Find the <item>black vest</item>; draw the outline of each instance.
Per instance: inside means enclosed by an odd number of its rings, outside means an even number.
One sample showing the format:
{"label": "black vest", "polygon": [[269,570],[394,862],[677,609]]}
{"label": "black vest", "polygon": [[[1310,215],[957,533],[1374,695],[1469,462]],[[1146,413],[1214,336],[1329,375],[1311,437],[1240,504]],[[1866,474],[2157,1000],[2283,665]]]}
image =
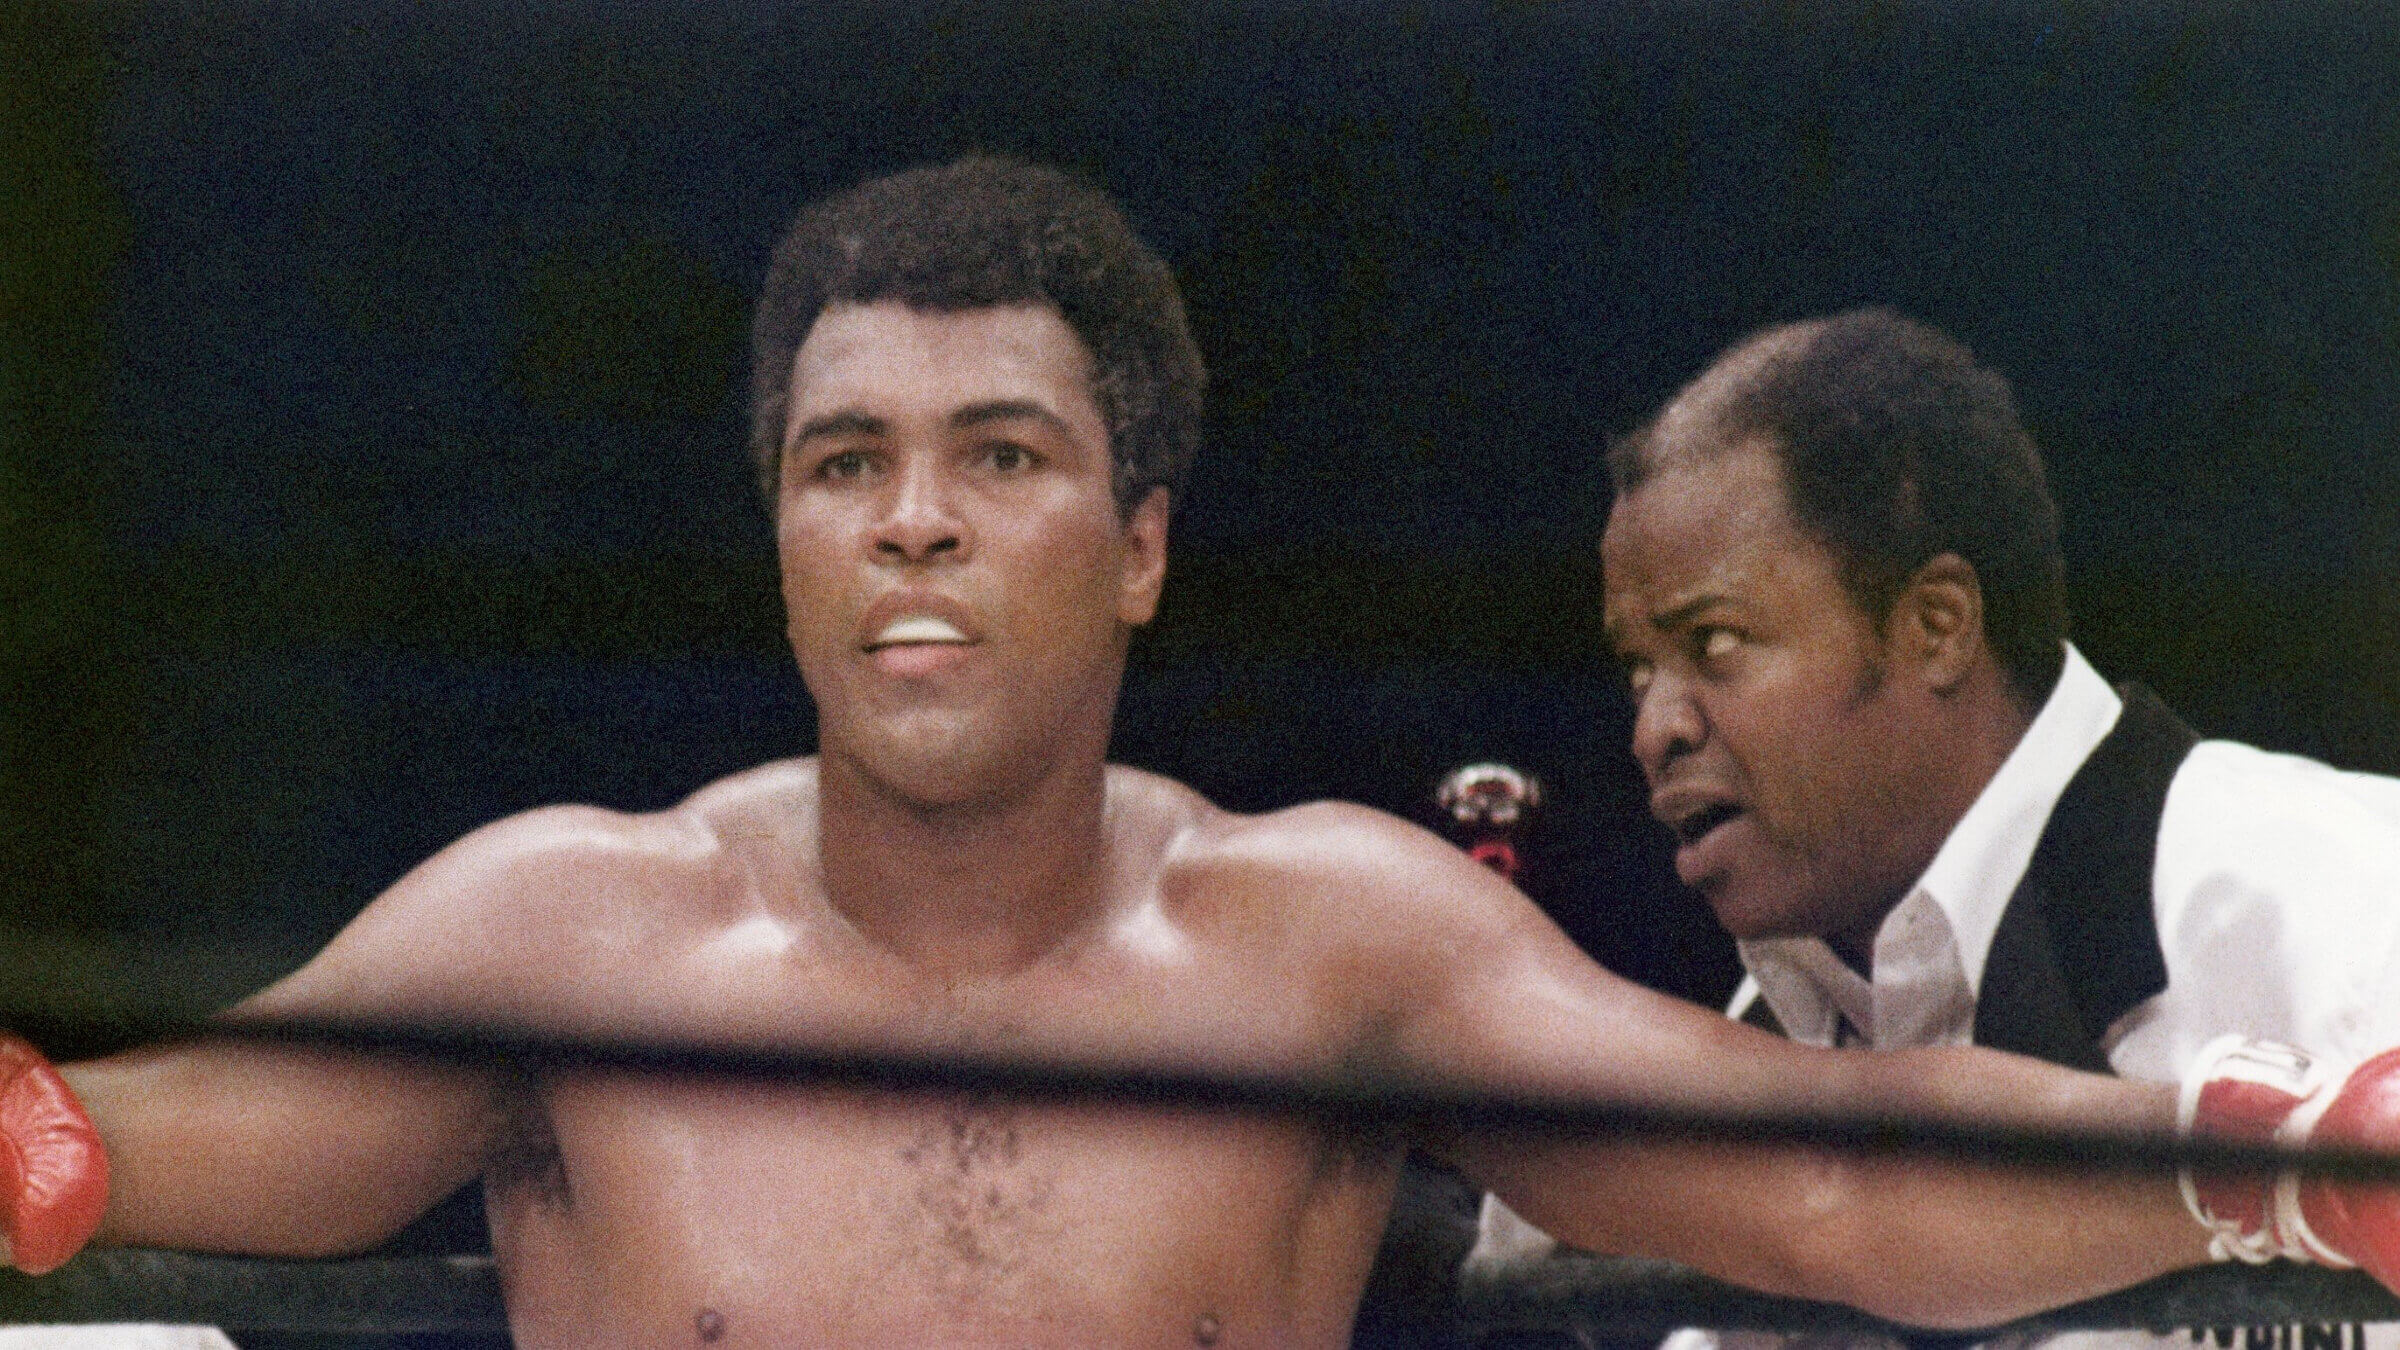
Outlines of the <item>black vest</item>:
{"label": "black vest", "polygon": [[[2118,721],[2071,778],[2048,819],[2027,871],[2005,906],[1988,954],[1975,1015],[1974,1042],[2093,1072],[2110,1072],[2099,1042],[2108,1027],[2132,1007],[2166,988],[2166,968],[2157,933],[2152,887],[2160,825],[2169,784],[2198,737],[2144,687],[2129,682],[2118,689],[2124,705]],[[1743,1019],[1776,1030],[1771,1011],[1757,998]]]}

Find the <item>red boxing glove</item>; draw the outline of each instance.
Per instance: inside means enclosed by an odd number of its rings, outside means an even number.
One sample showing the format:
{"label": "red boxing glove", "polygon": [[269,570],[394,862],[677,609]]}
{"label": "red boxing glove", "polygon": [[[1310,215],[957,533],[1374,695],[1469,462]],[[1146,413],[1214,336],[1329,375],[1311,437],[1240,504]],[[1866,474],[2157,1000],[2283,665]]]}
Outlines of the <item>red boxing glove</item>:
{"label": "red boxing glove", "polygon": [[[2314,1143],[2344,1148],[2400,1151],[2400,1050],[2386,1051],[2349,1070],[2288,1047],[2227,1036],[2204,1048],[2184,1081],[2180,1120],[2185,1132],[2223,1140],[2298,1147]],[[2386,1286],[2400,1290],[2400,1181],[2376,1184],[2303,1178],[2297,1173],[2195,1173],[2187,1167],[2178,1177],[2188,1209],[2216,1235],[2211,1251],[2219,1257],[2261,1262],[2278,1256],[2343,1268],[2363,1267]]]}
{"label": "red boxing glove", "polygon": [[23,1040],[0,1032],[0,1239],[6,1243],[0,1257],[27,1274],[43,1274],[61,1265],[88,1241],[98,1227],[106,1201],[109,1168],[98,1133],[62,1077],[40,1052]]}

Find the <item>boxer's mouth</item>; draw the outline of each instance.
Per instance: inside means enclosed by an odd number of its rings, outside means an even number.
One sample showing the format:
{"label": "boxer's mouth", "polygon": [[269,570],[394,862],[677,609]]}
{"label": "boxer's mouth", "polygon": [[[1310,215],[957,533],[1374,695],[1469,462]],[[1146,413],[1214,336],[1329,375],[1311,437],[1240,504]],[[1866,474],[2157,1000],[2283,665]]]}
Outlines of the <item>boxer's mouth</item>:
{"label": "boxer's mouth", "polygon": [[866,646],[870,652],[893,646],[910,645],[967,645],[972,640],[957,627],[945,619],[927,614],[909,614],[895,619],[871,636]]}

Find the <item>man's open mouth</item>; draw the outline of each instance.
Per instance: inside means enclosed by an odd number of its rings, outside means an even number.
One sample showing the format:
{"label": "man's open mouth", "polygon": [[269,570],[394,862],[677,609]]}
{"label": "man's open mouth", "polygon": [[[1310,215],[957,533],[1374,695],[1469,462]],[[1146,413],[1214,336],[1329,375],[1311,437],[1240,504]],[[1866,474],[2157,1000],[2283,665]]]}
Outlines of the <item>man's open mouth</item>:
{"label": "man's open mouth", "polygon": [[1728,801],[1711,803],[1695,810],[1673,822],[1672,829],[1679,845],[1687,847],[1696,843],[1720,826],[1729,822],[1741,814],[1741,808],[1736,804]]}

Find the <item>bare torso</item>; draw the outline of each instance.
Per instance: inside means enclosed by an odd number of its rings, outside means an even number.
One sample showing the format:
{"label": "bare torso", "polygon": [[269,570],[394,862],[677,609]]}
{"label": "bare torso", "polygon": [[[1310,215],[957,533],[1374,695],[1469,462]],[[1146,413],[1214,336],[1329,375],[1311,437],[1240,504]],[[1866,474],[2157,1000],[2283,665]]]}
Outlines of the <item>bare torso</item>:
{"label": "bare torso", "polygon": [[[1342,1345],[1388,1207],[1399,1154],[1395,1142],[1335,1137],[1308,1122],[1186,1111],[588,1071],[527,1084],[490,1190],[493,1237],[521,1346],[897,1344]],[[1118,771],[1111,785],[1114,895],[1108,922],[1021,970],[965,981],[928,979],[851,927],[809,885],[811,775],[804,766],[772,766],[721,785],[686,808],[697,846],[660,876],[686,880],[617,926],[586,924],[528,963],[532,1000],[573,1021],[597,1012],[681,1034],[747,1040],[833,1036],[979,1050],[1112,1047],[1153,1062],[1226,1063],[1262,1071],[1326,1066],[1357,1050],[1363,1033],[1344,990],[1301,958],[1281,917],[1222,902],[1208,876],[1212,836],[1240,825],[1171,783]]]}
{"label": "bare torso", "polygon": [[[937,940],[891,928],[936,912],[914,891],[876,919],[826,900],[817,830],[817,770],[801,762],[744,773],[654,817],[560,807],[503,821],[444,850],[381,896],[307,967],[243,1005],[248,1013],[514,1024],[544,1033],[713,1045],[971,1054],[1247,1074],[1392,1072],[1498,1091],[1671,1101],[1702,1110],[1852,1107],[1961,1119],[2001,1103],[2003,1123],[2096,1122],[2151,1129],[2172,1118],[2175,1095],[1967,1050],[1844,1056],[1801,1048],[1607,976],[1516,893],[1454,850],[1390,817],[1338,804],[1235,817],[1164,779],[1110,769],[1097,829],[1099,868],[1035,943],[959,954],[1010,925],[977,920]],[[519,1346],[1070,1345],[1342,1345],[1392,1196],[1401,1142],[1338,1137],[1303,1120],[1110,1104],[868,1092],[764,1079],[561,1071],[542,1078],[317,1049],[200,1041],[68,1067],[113,1157],[103,1241],[304,1257],[366,1250],[481,1171]],[[1980,1326],[2197,1260],[2204,1239],[2169,1186],[2138,1177],[2041,1177],[1676,1144],[1463,1130],[1416,1140],[1578,1246],[1679,1259],[1770,1291],[1840,1298],[1903,1320]],[[973,906],[992,883],[975,849],[956,853],[945,906]],[[1039,887],[1010,892],[1008,916],[1041,906]]]}
{"label": "bare torso", "polygon": [[1342,1345],[1388,1199],[1392,1167],[1382,1156],[1354,1165],[1305,1127],[1119,1110],[1049,1108],[989,1101],[884,1098],[759,1086],[569,1081],[548,1092],[572,1190],[562,1199],[522,1189],[494,1197],[493,1229],[520,1346],[909,1344]]}

